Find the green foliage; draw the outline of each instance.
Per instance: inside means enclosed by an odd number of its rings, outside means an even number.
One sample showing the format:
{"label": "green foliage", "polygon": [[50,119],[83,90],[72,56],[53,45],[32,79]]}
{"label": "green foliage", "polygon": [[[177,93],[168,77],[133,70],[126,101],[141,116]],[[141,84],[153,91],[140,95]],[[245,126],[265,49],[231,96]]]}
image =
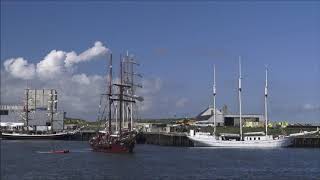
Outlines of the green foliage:
{"label": "green foliage", "polygon": [[87,124],[87,121],[81,119],[71,118],[66,117],[64,120],[64,124],[71,124],[80,125]]}
{"label": "green foliage", "polygon": [[136,122],[141,123],[161,123],[170,124],[174,124],[179,121],[188,120],[190,119],[182,118],[162,118],[160,119],[141,119]]}
{"label": "green foliage", "polygon": [[66,125],[71,124],[78,126],[78,127],[85,126],[85,129],[88,130],[95,130],[99,129],[104,126],[104,122],[96,121],[93,122],[84,120],[83,119],[73,118],[66,117],[64,120],[64,124]]}

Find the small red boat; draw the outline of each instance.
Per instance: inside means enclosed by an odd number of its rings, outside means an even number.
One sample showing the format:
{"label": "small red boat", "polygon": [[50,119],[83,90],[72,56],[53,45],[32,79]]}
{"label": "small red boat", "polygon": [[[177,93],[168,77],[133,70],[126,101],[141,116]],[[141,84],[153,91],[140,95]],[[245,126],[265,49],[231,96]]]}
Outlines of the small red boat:
{"label": "small red boat", "polygon": [[52,150],[54,151],[50,151],[50,153],[55,154],[63,154],[71,152],[68,150]]}

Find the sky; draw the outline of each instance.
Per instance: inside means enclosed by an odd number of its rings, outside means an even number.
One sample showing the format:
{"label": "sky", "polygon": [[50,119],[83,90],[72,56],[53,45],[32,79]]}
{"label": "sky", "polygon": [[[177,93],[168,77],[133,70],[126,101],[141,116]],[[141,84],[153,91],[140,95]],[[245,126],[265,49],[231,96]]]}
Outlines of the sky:
{"label": "sky", "polygon": [[320,123],[320,3],[311,1],[305,2],[246,2],[194,1],[156,2],[137,1],[133,2],[71,1],[62,2],[48,1],[43,2],[37,1],[1,1],[1,104],[14,104],[22,102],[23,91],[26,87],[35,88],[57,88],[59,95],[59,107],[67,112],[67,116],[92,120],[96,119],[100,95],[104,90],[108,59],[108,54],[112,51],[115,63],[119,63],[119,56],[128,50],[141,65],[137,69],[144,76],[141,82],[145,88],[138,91],[146,100],[141,104],[140,115],[145,118],[193,117],[212,104],[213,65],[216,65],[217,107],[228,106],[230,112],[238,113],[238,57],[242,56],[243,89],[243,112],[249,114],[262,114],[264,110],[264,67],[269,66],[269,116],[272,121],[280,121]]}

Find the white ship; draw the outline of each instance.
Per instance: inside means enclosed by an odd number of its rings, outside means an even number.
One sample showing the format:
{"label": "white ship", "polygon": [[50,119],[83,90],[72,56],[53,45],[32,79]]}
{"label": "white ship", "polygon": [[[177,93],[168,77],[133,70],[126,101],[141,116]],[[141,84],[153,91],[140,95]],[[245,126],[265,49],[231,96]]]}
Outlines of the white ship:
{"label": "white ship", "polygon": [[241,140],[240,136],[218,136],[210,135],[210,133],[203,133],[199,132],[195,133],[192,129],[188,138],[194,142],[194,146],[201,147],[236,147],[242,148],[240,147],[249,148],[267,148],[286,147],[291,145],[293,141],[293,138],[289,136],[284,136],[276,137],[276,138],[271,135],[246,136]]}
{"label": "white ship", "polygon": [[23,106],[8,106],[6,105],[0,106],[0,119],[5,121],[7,120],[11,121],[16,119],[14,118],[21,118],[24,122],[19,123],[15,122],[0,122],[1,127],[0,138],[3,139],[13,140],[28,139],[36,140],[41,139],[57,139],[59,140],[70,139],[71,136],[79,132],[84,126],[72,131],[68,130],[64,130],[64,118],[61,112],[59,112],[57,107],[58,103],[58,95],[56,89],[44,89],[40,90],[27,88],[25,91],[25,101]]}
{"label": "white ship", "polygon": [[188,136],[189,139],[194,142],[194,146],[213,147],[226,147],[247,148],[269,148],[286,147],[292,145],[293,141],[293,136],[281,136],[275,137],[272,135],[268,135],[268,118],[267,107],[268,85],[268,71],[266,67],[265,91],[264,95],[265,111],[265,132],[255,132],[247,133],[243,134],[242,129],[242,125],[241,92],[242,88],[241,87],[241,82],[242,78],[241,73],[241,59],[239,56],[239,86],[238,90],[239,94],[239,104],[240,126],[240,134],[220,134],[220,136],[216,135],[216,109],[215,104],[216,92],[215,71],[215,67],[214,70],[213,99],[213,104],[214,108],[213,112],[214,118],[214,134],[199,132],[195,132],[194,130],[190,130],[190,134]]}

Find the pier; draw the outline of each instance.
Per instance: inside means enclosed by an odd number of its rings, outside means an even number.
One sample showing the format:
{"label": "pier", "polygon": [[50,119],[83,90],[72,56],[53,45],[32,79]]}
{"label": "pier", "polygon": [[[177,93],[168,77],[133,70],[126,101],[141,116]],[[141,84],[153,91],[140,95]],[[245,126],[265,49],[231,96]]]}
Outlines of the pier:
{"label": "pier", "polygon": [[[193,142],[188,139],[186,134],[184,133],[142,133],[144,134],[139,134],[137,137],[137,143],[148,144],[158,145],[165,146],[172,146],[189,147],[193,147]],[[305,147],[312,148],[320,148],[320,138],[319,134],[318,136],[314,135],[316,136],[303,136],[294,138],[294,141],[292,146],[290,147],[296,148],[300,147],[307,148]]]}
{"label": "pier", "polygon": [[[187,147],[191,147],[193,146],[193,142],[188,139],[186,135],[186,133],[162,133],[164,132],[156,133],[151,133],[145,132],[147,133],[139,133],[137,136],[136,140],[138,144],[150,144],[166,146],[176,146]],[[69,140],[80,141],[87,141],[92,137],[95,135],[96,131],[90,130],[84,130],[72,136],[70,136]]]}
{"label": "pier", "polygon": [[316,148],[320,148],[320,138],[319,136],[317,137],[298,137],[294,139],[294,143],[293,143],[292,147],[305,147]]}
{"label": "pier", "polygon": [[187,138],[186,134],[184,133],[142,133],[144,134],[139,134],[137,137],[137,143],[150,144],[165,146],[176,146],[187,147],[191,147],[193,146],[193,142]]}
{"label": "pier", "polygon": [[89,141],[89,139],[91,139],[96,133],[96,131],[92,130],[83,130],[81,131],[80,131],[76,134],[73,135],[69,137],[69,140],[80,141]]}
{"label": "pier", "polygon": [[[193,147],[193,142],[187,138],[187,133],[172,133],[158,132],[160,133],[152,132],[145,132],[143,133],[138,133],[136,140],[137,144],[148,144],[166,146],[188,147]],[[312,136],[307,136],[295,137],[294,140],[293,145],[290,147],[299,148],[306,148],[304,147],[313,148],[320,148],[320,136],[318,135],[314,135]],[[81,131],[78,133],[70,137],[69,140],[80,141],[87,141],[92,137],[95,135],[96,131],[90,130],[84,130],[86,131]]]}

